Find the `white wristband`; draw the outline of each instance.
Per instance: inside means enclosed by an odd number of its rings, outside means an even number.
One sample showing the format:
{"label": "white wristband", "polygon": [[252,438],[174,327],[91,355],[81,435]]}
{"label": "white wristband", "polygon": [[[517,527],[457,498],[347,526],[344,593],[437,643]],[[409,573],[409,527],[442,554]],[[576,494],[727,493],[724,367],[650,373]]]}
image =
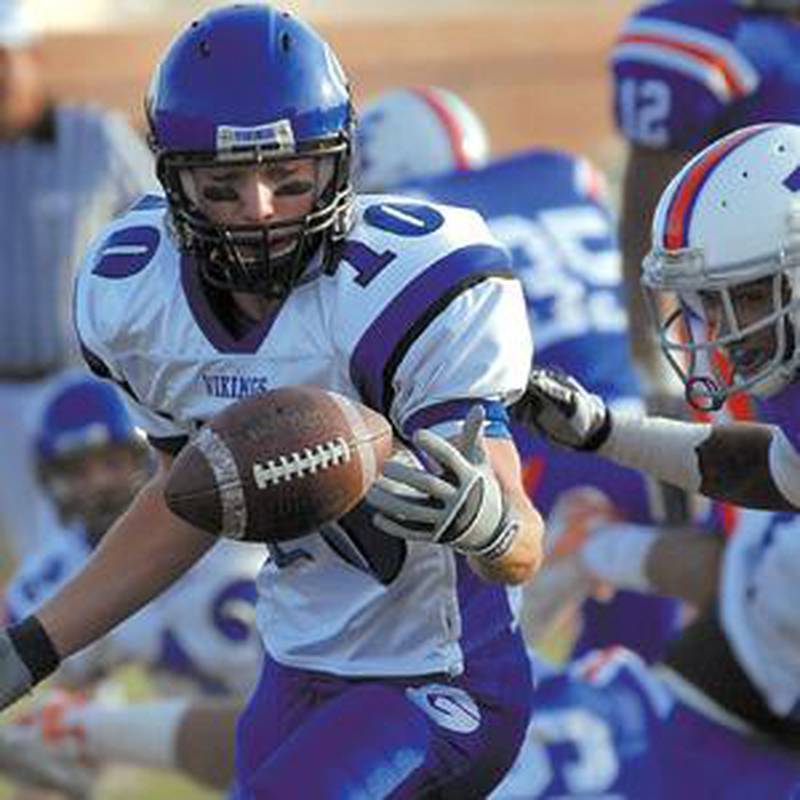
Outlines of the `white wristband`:
{"label": "white wristband", "polygon": [[660,417],[644,417],[627,413],[613,413],[610,436],[599,450],[600,454],[624,466],[639,470],[657,479],[692,492],[699,491],[702,479],[696,450],[711,434],[712,426],[707,424],[676,421]]}
{"label": "white wristband", "polygon": [[592,532],[580,552],[580,558],[586,569],[595,577],[619,588],[645,592],[651,589],[646,573],[646,560],[654,543],[662,534],[658,529],[648,526],[629,524],[612,524],[603,526]]}

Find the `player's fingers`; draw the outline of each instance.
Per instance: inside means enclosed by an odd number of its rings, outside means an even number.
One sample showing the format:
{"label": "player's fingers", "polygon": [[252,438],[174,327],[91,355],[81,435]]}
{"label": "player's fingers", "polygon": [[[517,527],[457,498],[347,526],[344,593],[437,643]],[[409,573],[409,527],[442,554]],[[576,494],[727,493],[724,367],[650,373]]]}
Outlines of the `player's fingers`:
{"label": "player's fingers", "polygon": [[436,461],[443,469],[455,474],[460,481],[471,473],[472,467],[457,448],[445,439],[426,429],[420,429],[414,435],[414,444]]}
{"label": "player's fingers", "polygon": [[479,404],[474,404],[470,410],[464,422],[459,449],[466,459],[473,464],[481,463],[484,459],[482,439],[483,428],[486,417],[485,409]]}
{"label": "player's fingers", "polygon": [[427,471],[391,461],[384,464],[383,476],[389,479],[413,488],[426,495],[439,501],[443,504],[448,502],[454,495],[456,491],[451,484],[439,477]]}
{"label": "player's fingers", "polygon": [[379,479],[370,488],[366,497],[367,502],[383,516],[405,523],[411,523],[425,526],[429,528],[435,525],[441,514],[441,509],[432,506],[419,499],[398,495],[395,489]]}

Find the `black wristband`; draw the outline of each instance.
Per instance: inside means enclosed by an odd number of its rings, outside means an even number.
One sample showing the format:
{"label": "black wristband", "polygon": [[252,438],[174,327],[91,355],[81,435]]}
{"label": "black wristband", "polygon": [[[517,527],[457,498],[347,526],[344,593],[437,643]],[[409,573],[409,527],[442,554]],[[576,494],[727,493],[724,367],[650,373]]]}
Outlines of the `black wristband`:
{"label": "black wristband", "polygon": [[30,672],[34,683],[42,681],[56,670],[60,663],[60,658],[49,636],[35,614],[8,628],[7,633],[17,653]]}

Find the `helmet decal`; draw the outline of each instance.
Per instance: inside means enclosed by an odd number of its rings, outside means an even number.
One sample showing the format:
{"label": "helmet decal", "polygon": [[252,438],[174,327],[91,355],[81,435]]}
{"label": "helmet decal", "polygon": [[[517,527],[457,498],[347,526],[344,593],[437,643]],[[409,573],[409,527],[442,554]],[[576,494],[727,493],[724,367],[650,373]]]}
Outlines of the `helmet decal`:
{"label": "helmet decal", "polygon": [[430,108],[442,124],[443,130],[447,133],[451,148],[455,167],[459,169],[468,169],[471,165],[471,160],[466,152],[460,123],[453,111],[446,103],[441,93],[436,93],[432,89],[421,87],[413,90]]}
{"label": "helmet decal", "polygon": [[705,151],[703,157],[694,160],[692,168],[687,169],[673,195],[666,214],[663,241],[664,247],[668,250],[677,250],[687,246],[689,230],[693,210],[703,187],[717,167],[733,152],[745,142],[773,127],[770,123],[743,129],[732,134],[719,141],[716,145]]}

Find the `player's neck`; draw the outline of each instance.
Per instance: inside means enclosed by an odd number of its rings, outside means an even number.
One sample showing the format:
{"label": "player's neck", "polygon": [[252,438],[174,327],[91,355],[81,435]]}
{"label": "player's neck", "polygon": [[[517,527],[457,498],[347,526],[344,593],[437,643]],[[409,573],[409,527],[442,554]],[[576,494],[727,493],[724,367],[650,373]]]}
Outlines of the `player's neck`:
{"label": "player's neck", "polygon": [[282,301],[280,299],[268,298],[257,294],[233,292],[231,296],[238,309],[243,315],[251,320],[255,324],[259,323],[272,314],[273,314]]}

